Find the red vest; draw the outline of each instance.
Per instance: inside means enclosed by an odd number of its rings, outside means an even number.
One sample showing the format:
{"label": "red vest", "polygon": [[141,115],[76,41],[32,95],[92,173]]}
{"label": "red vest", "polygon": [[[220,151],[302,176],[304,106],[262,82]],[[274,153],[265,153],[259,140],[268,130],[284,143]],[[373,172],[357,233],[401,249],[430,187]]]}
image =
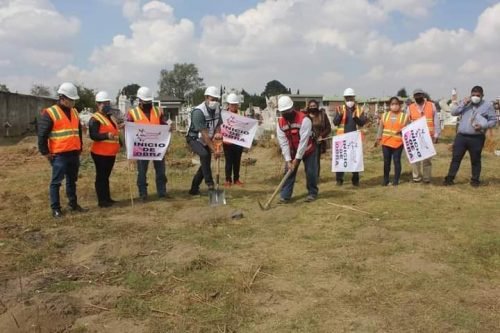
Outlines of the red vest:
{"label": "red vest", "polygon": [[98,155],[109,156],[115,156],[119,151],[120,147],[118,137],[119,132],[117,128],[117,125],[113,126],[114,121],[109,119],[105,116],[97,112],[91,116],[100,123],[99,133],[102,134],[112,133],[116,138],[112,140],[108,139],[100,141],[94,141],[91,147],[91,152]]}
{"label": "red vest", "polygon": [[[303,121],[307,116],[303,113],[295,110],[295,118],[292,122],[288,122],[281,116],[278,121],[279,127],[286,135],[290,149],[291,154],[291,158],[294,159],[300,142],[300,129]],[[303,157],[309,156],[310,154],[314,152],[315,146],[314,141],[311,136],[308,141],[307,147]]]}

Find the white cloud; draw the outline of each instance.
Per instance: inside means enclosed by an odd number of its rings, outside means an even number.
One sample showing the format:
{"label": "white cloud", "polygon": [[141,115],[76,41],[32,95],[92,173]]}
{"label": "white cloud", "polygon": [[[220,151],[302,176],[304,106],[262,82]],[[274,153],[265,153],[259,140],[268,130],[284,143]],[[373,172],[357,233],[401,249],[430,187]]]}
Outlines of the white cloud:
{"label": "white cloud", "polygon": [[13,90],[29,90],[33,82],[38,82],[40,78],[53,82],[53,73],[72,61],[72,41],[79,31],[80,25],[78,18],[64,16],[56,10],[48,0],[2,0],[0,4],[0,54],[0,64],[2,68],[1,80],[9,84]]}
{"label": "white cloud", "polygon": [[[21,38],[16,47],[22,50],[15,62],[9,63],[11,57],[0,50],[0,67],[15,69],[19,62],[27,63],[31,59],[37,58],[45,70],[39,77],[83,82],[89,86],[114,92],[131,82],[148,85],[155,89],[160,70],[179,62],[195,62],[207,84],[242,87],[251,92],[260,92],[267,80],[278,79],[291,88],[306,93],[339,94],[346,86],[351,86],[364,96],[390,94],[405,86],[409,92],[419,86],[434,95],[448,95],[451,87],[457,87],[461,91],[468,91],[474,84],[483,84],[487,90],[500,90],[500,84],[497,79],[500,71],[497,61],[500,50],[500,3],[491,6],[478,17],[476,28],[469,30],[462,28],[448,30],[437,27],[422,31],[416,38],[396,42],[384,34],[385,27],[394,23],[394,17],[404,15],[406,20],[419,20],[430,15],[438,0],[264,0],[244,12],[215,17],[208,16],[197,22],[175,16],[174,8],[163,1],[121,0],[123,14],[129,21],[130,30],[114,36],[107,45],[97,46],[90,56],[88,67],[80,68],[72,64],[70,48],[44,47],[46,41],[57,40],[52,36],[60,21],[69,26],[63,33],[63,37],[72,38],[78,33],[79,24],[75,18],[65,18],[53,8],[48,0],[19,0],[6,2],[29,13],[30,21],[39,28],[46,20],[37,20],[36,12],[52,18],[54,24],[39,31],[42,38]],[[0,13],[0,41],[4,46],[6,27],[16,27],[6,17],[13,9],[5,10],[3,4]],[[36,28],[22,27],[33,34]]]}

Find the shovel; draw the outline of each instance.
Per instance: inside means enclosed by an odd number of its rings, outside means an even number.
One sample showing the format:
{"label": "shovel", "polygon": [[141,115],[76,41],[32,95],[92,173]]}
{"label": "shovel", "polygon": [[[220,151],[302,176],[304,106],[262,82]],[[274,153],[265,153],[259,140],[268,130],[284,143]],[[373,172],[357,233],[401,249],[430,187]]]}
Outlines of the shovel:
{"label": "shovel", "polygon": [[269,199],[264,205],[258,199],[258,203],[261,209],[263,210],[267,210],[271,207],[270,206],[271,203],[283,186],[285,182],[293,172],[295,170],[293,169],[289,169],[281,181],[278,185],[274,192]]}
{"label": "shovel", "polygon": [[[220,155],[218,159],[217,157],[217,163],[216,184],[215,189],[209,191],[209,202],[210,206],[213,206],[226,205],[225,191],[224,190],[220,190],[220,159],[221,161]],[[217,140],[214,144],[215,148],[215,152],[220,154],[222,146],[222,140]]]}

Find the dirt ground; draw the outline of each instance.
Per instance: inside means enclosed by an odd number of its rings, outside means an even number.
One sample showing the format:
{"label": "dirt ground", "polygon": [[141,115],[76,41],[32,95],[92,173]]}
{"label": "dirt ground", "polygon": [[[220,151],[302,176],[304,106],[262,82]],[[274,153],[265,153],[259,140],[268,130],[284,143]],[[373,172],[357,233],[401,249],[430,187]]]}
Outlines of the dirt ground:
{"label": "dirt ground", "polygon": [[[410,166],[404,162],[403,183],[398,187],[382,187],[382,155],[368,140],[365,150],[365,171],[362,175],[360,188],[351,187],[348,173],[344,187],[337,187],[330,169],[329,154],[323,158],[319,199],[313,203],[303,203],[306,195],[304,173],[301,166],[292,204],[273,205],[269,211],[260,210],[256,200],[266,200],[280,180],[282,164],[275,146],[257,147],[243,157],[258,160],[255,164],[241,167],[245,186],[226,189],[228,206],[209,207],[206,188],[200,197],[190,197],[187,192],[196,167],[180,136],[175,138],[167,160],[168,188],[172,198],[160,201],[155,194],[153,169],[148,173],[150,198],[146,204],[136,200],[135,172],[123,157],[119,157],[111,178],[112,196],[120,202],[111,209],[98,209],[94,189],[94,166],[87,151],[83,153],[78,187],[79,203],[91,210],[86,214],[72,214],[64,208],[65,216],[60,222],[51,218],[48,201],[49,165],[37,152],[35,138],[29,137],[17,143],[0,145],[0,332],[421,332],[500,332],[500,158],[489,152],[483,154],[483,186],[476,189],[469,186],[470,162],[465,158],[454,188],[440,186],[450,162],[449,139],[437,145],[438,155],[433,161],[433,181],[431,185],[410,184]],[[234,212],[243,212],[243,219],[231,219]],[[67,203],[61,188],[62,206]]]}

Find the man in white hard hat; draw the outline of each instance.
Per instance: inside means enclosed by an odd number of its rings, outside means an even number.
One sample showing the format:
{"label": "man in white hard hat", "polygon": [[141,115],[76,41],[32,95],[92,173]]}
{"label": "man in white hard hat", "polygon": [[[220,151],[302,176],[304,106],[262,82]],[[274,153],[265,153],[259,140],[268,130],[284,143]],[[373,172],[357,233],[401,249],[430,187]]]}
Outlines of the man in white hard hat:
{"label": "man in white hard hat", "polygon": [[[139,124],[152,125],[168,125],[163,112],[160,108],[153,105],[153,94],[151,89],[143,86],[138,89],[137,96],[139,103],[137,107],[129,110],[127,117],[127,121]],[[155,179],[157,194],[159,198],[167,198],[167,180],[165,163],[165,159],[158,161],[156,160],[152,161],[155,171],[156,176]],[[148,198],[148,193],[147,189],[148,185],[146,177],[149,163],[149,160],[137,160],[137,169],[138,171],[137,182],[139,197],[144,203]]]}
{"label": "man in white hard hat", "polygon": [[79,158],[82,150],[82,130],[79,119],[78,111],[74,108],[75,102],[79,98],[76,86],[71,83],[67,82],[60,85],[57,92],[59,97],[56,104],[44,110],[40,118],[38,126],[38,148],[41,154],[47,158],[52,167],[52,177],[49,189],[50,199],[50,204],[54,218],[61,218],[63,215],[60,203],[59,189],[64,178],[66,178],[66,192],[69,202],[69,207],[72,212],[83,212],[88,210],[79,205],[77,200],[76,187],[80,162]]}
{"label": "man in white hard hat", "polygon": [[[415,121],[423,117],[425,117],[430,134],[433,139],[434,143],[437,143],[441,130],[439,115],[434,103],[426,98],[428,95],[421,89],[415,89],[413,93],[415,102],[411,104],[408,109],[408,114],[411,122]],[[427,185],[431,182],[432,170],[432,158],[428,158],[428,159],[418,162],[412,164],[412,170],[413,182],[418,183],[422,182]]]}
{"label": "man in white hard hat", "polygon": [[[336,135],[338,135],[351,132],[356,131],[365,125],[367,121],[367,118],[363,111],[356,102],[355,92],[351,87],[344,90],[344,104],[338,107],[337,107],[334,119],[333,120],[334,125],[337,126]],[[344,181],[344,172],[336,172],[336,182],[338,186],[342,186]],[[359,186],[359,172],[352,172],[352,186]]]}
{"label": "man in white hard hat", "polygon": [[221,112],[219,100],[220,98],[220,93],[218,88],[214,86],[209,86],[205,91],[204,95],[205,99],[203,103],[194,108],[191,113],[191,121],[189,129],[186,136],[186,139],[193,152],[199,156],[201,165],[194,176],[192,182],[189,192],[190,195],[200,195],[199,187],[204,179],[210,191],[214,188],[214,182],[211,169],[211,154],[214,153],[215,159],[220,158],[220,152],[218,152],[215,145],[217,140],[221,142],[222,136],[220,133],[220,127],[222,122],[220,114]]}
{"label": "man in white hard hat", "polygon": [[294,170],[286,180],[281,190],[280,197],[280,203],[288,203],[292,197],[295,180],[298,167],[302,160],[304,163],[306,178],[306,185],[308,194],[304,202],[311,202],[317,199],[318,194],[317,177],[318,179],[317,167],[317,148],[312,136],[312,124],[311,119],[301,112],[294,110],[294,106],[293,102],[289,96],[284,95],[279,97],[278,102],[278,110],[280,114],[277,126],[277,137],[285,162],[285,174],[290,170]]}
{"label": "man in white hard hat", "polygon": [[91,149],[91,155],[95,165],[96,172],[95,185],[95,189],[98,201],[98,206],[102,208],[109,207],[117,201],[111,199],[109,179],[115,162],[116,156],[120,150],[119,133],[119,127],[112,114],[111,103],[111,99],[109,95],[106,91],[100,91],[95,95],[96,106],[96,110],[89,121],[89,135],[93,142]]}

